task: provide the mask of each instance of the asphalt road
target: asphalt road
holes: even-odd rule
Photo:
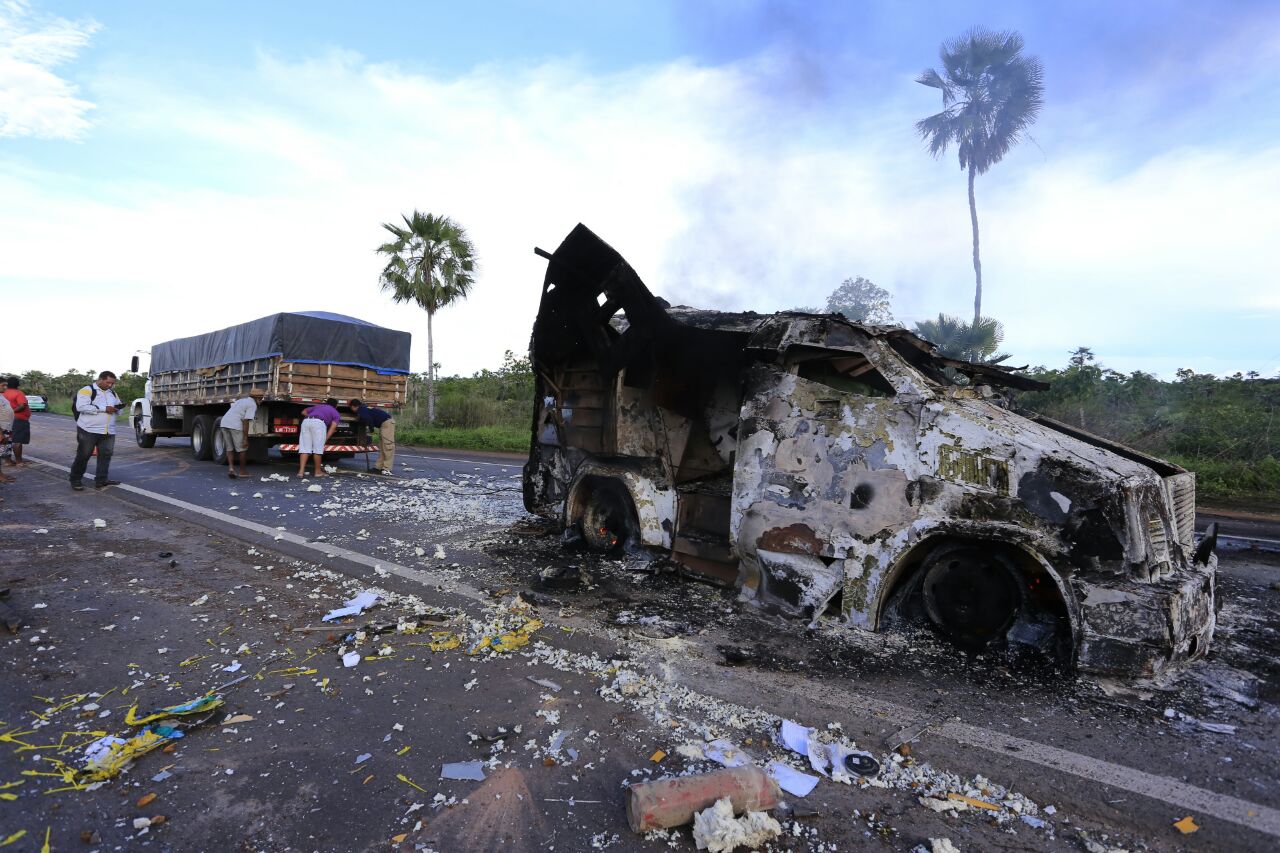
[[[802,803],[822,800],[822,815],[794,824],[800,832],[775,849],[905,849],[943,834],[963,849],[1229,849],[1273,850],[1280,832],[1276,633],[1280,628],[1280,572],[1273,563],[1231,555],[1223,561],[1220,585],[1225,603],[1212,656],[1164,684],[1122,685],[1059,675],[1028,675],[942,647],[927,633],[865,637],[826,624],[810,629],[741,604],[725,591],[651,572],[647,560],[611,561],[565,551],[556,535],[527,520],[519,503],[519,462],[460,453],[400,452],[395,481],[362,474],[362,460],[348,460],[332,478],[300,483],[285,464],[250,466],[251,478],[230,481],[223,466],[192,462],[186,440],[164,440],[144,451],[122,434],[111,472],[126,488],[72,494],[58,468],[34,465],[18,476],[38,478],[52,505],[43,511],[125,503],[151,526],[150,543],[171,525],[212,531],[227,542],[249,541],[254,565],[310,560],[345,575],[400,588],[480,617],[493,603],[530,588],[551,603],[539,607],[547,649],[538,660],[575,668],[555,655],[567,645],[599,655],[604,673],[581,693],[619,699],[629,718],[620,725],[608,708],[574,709],[582,724],[600,732],[629,727],[674,756],[678,744],[653,734],[670,725],[766,753],[756,714],[786,717],[828,733],[830,725],[887,760],[885,744],[915,735],[910,759],[936,774],[1015,790],[1038,805],[1033,821],[999,821],[983,808],[942,816],[920,801],[916,789],[845,788],[825,781]],[[560,837],[556,850],[597,849],[593,825],[621,849],[666,849],[666,840],[632,837],[618,821],[615,793],[630,772],[612,766],[580,775],[603,802],[614,798],[615,812],[575,815],[582,832]],[[65,466],[71,459],[73,426],[68,418],[37,415],[29,456]],[[538,580],[542,572],[565,565],[585,569],[593,582],[559,589]],[[23,530],[13,488],[4,490],[6,530]],[[1172,825],[1189,814],[1201,829],[1185,835]],[[636,673],[633,693],[616,683],[621,670]],[[502,696],[483,678],[475,689],[500,702]],[[727,646],[742,665],[724,666]],[[693,849],[686,830],[675,847]],[[309,850],[295,831],[288,842]]]

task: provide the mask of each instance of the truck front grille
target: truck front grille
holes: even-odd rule
[[[1189,473],[1174,476],[1167,479],[1172,518],[1175,527],[1178,544],[1186,551],[1194,547],[1195,520],[1196,516],[1194,474]]]

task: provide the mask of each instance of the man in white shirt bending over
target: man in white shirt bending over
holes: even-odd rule
[[[220,424],[229,470],[229,477],[233,479],[247,474],[245,468],[247,453],[249,429],[255,417],[258,404],[265,395],[265,390],[254,388],[248,392],[248,396],[236,400],[222,417]],[[237,475],[234,456],[239,453],[239,474]]]

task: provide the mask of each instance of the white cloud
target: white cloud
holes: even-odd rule
[[[0,255],[7,259],[0,281],[18,289],[33,316],[61,316],[72,299],[119,313],[121,331],[106,341],[57,338],[19,324],[6,354],[20,368],[119,367],[135,348],[285,310],[333,310],[415,333],[414,369],[426,368],[425,315],[393,303],[377,289],[381,224],[415,208],[450,215],[467,227],[481,254],[481,273],[472,297],[436,318],[436,356],[448,374],[496,366],[504,349],[526,349],[544,267],[532,246],[550,249],[580,220],[625,254],[653,290],[676,303],[764,311],[822,302],[841,279],[860,274],[894,290],[899,317],[968,312],[973,292],[964,181],[952,158],[932,163],[913,134],[911,122],[929,107],[905,79],[900,94],[854,93],[847,105],[796,106],[757,85],[771,58],[715,67],[676,62],[600,76],[558,61],[531,68],[492,66],[444,80],[339,52],[295,64],[264,55],[253,69],[227,74],[226,90],[200,94],[152,76],[96,78],[102,113],[94,141],[126,147],[137,161],[157,164],[145,180],[0,166]],[[1017,359],[1060,365],[1071,346],[1087,344],[1118,369],[1250,369],[1273,355],[1223,352],[1234,315],[1278,314],[1276,253],[1267,226],[1280,220],[1280,149],[1247,154],[1185,148],[1127,168],[1108,149],[1049,157],[1026,146],[979,181],[987,312],[1004,320]],[[1169,319],[1193,316],[1206,327],[1202,337],[1169,338]],[[1159,353],[1128,368],[1123,352]]]
[[[94,105],[79,97],[77,87],[55,73],[54,69],[74,59],[100,26],[92,21],[70,21],[61,18],[41,19],[34,15],[25,0],[6,0],[0,7],[0,137],[79,138],[89,125],[86,114]]]

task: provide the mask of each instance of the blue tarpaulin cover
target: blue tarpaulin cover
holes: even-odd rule
[[[411,334],[384,328],[349,316],[317,311],[273,314],[256,320],[201,335],[173,340],[154,346],[151,351],[151,374],[205,368],[275,356],[293,362],[339,364],[363,367],[389,374],[405,374],[409,372]]]

